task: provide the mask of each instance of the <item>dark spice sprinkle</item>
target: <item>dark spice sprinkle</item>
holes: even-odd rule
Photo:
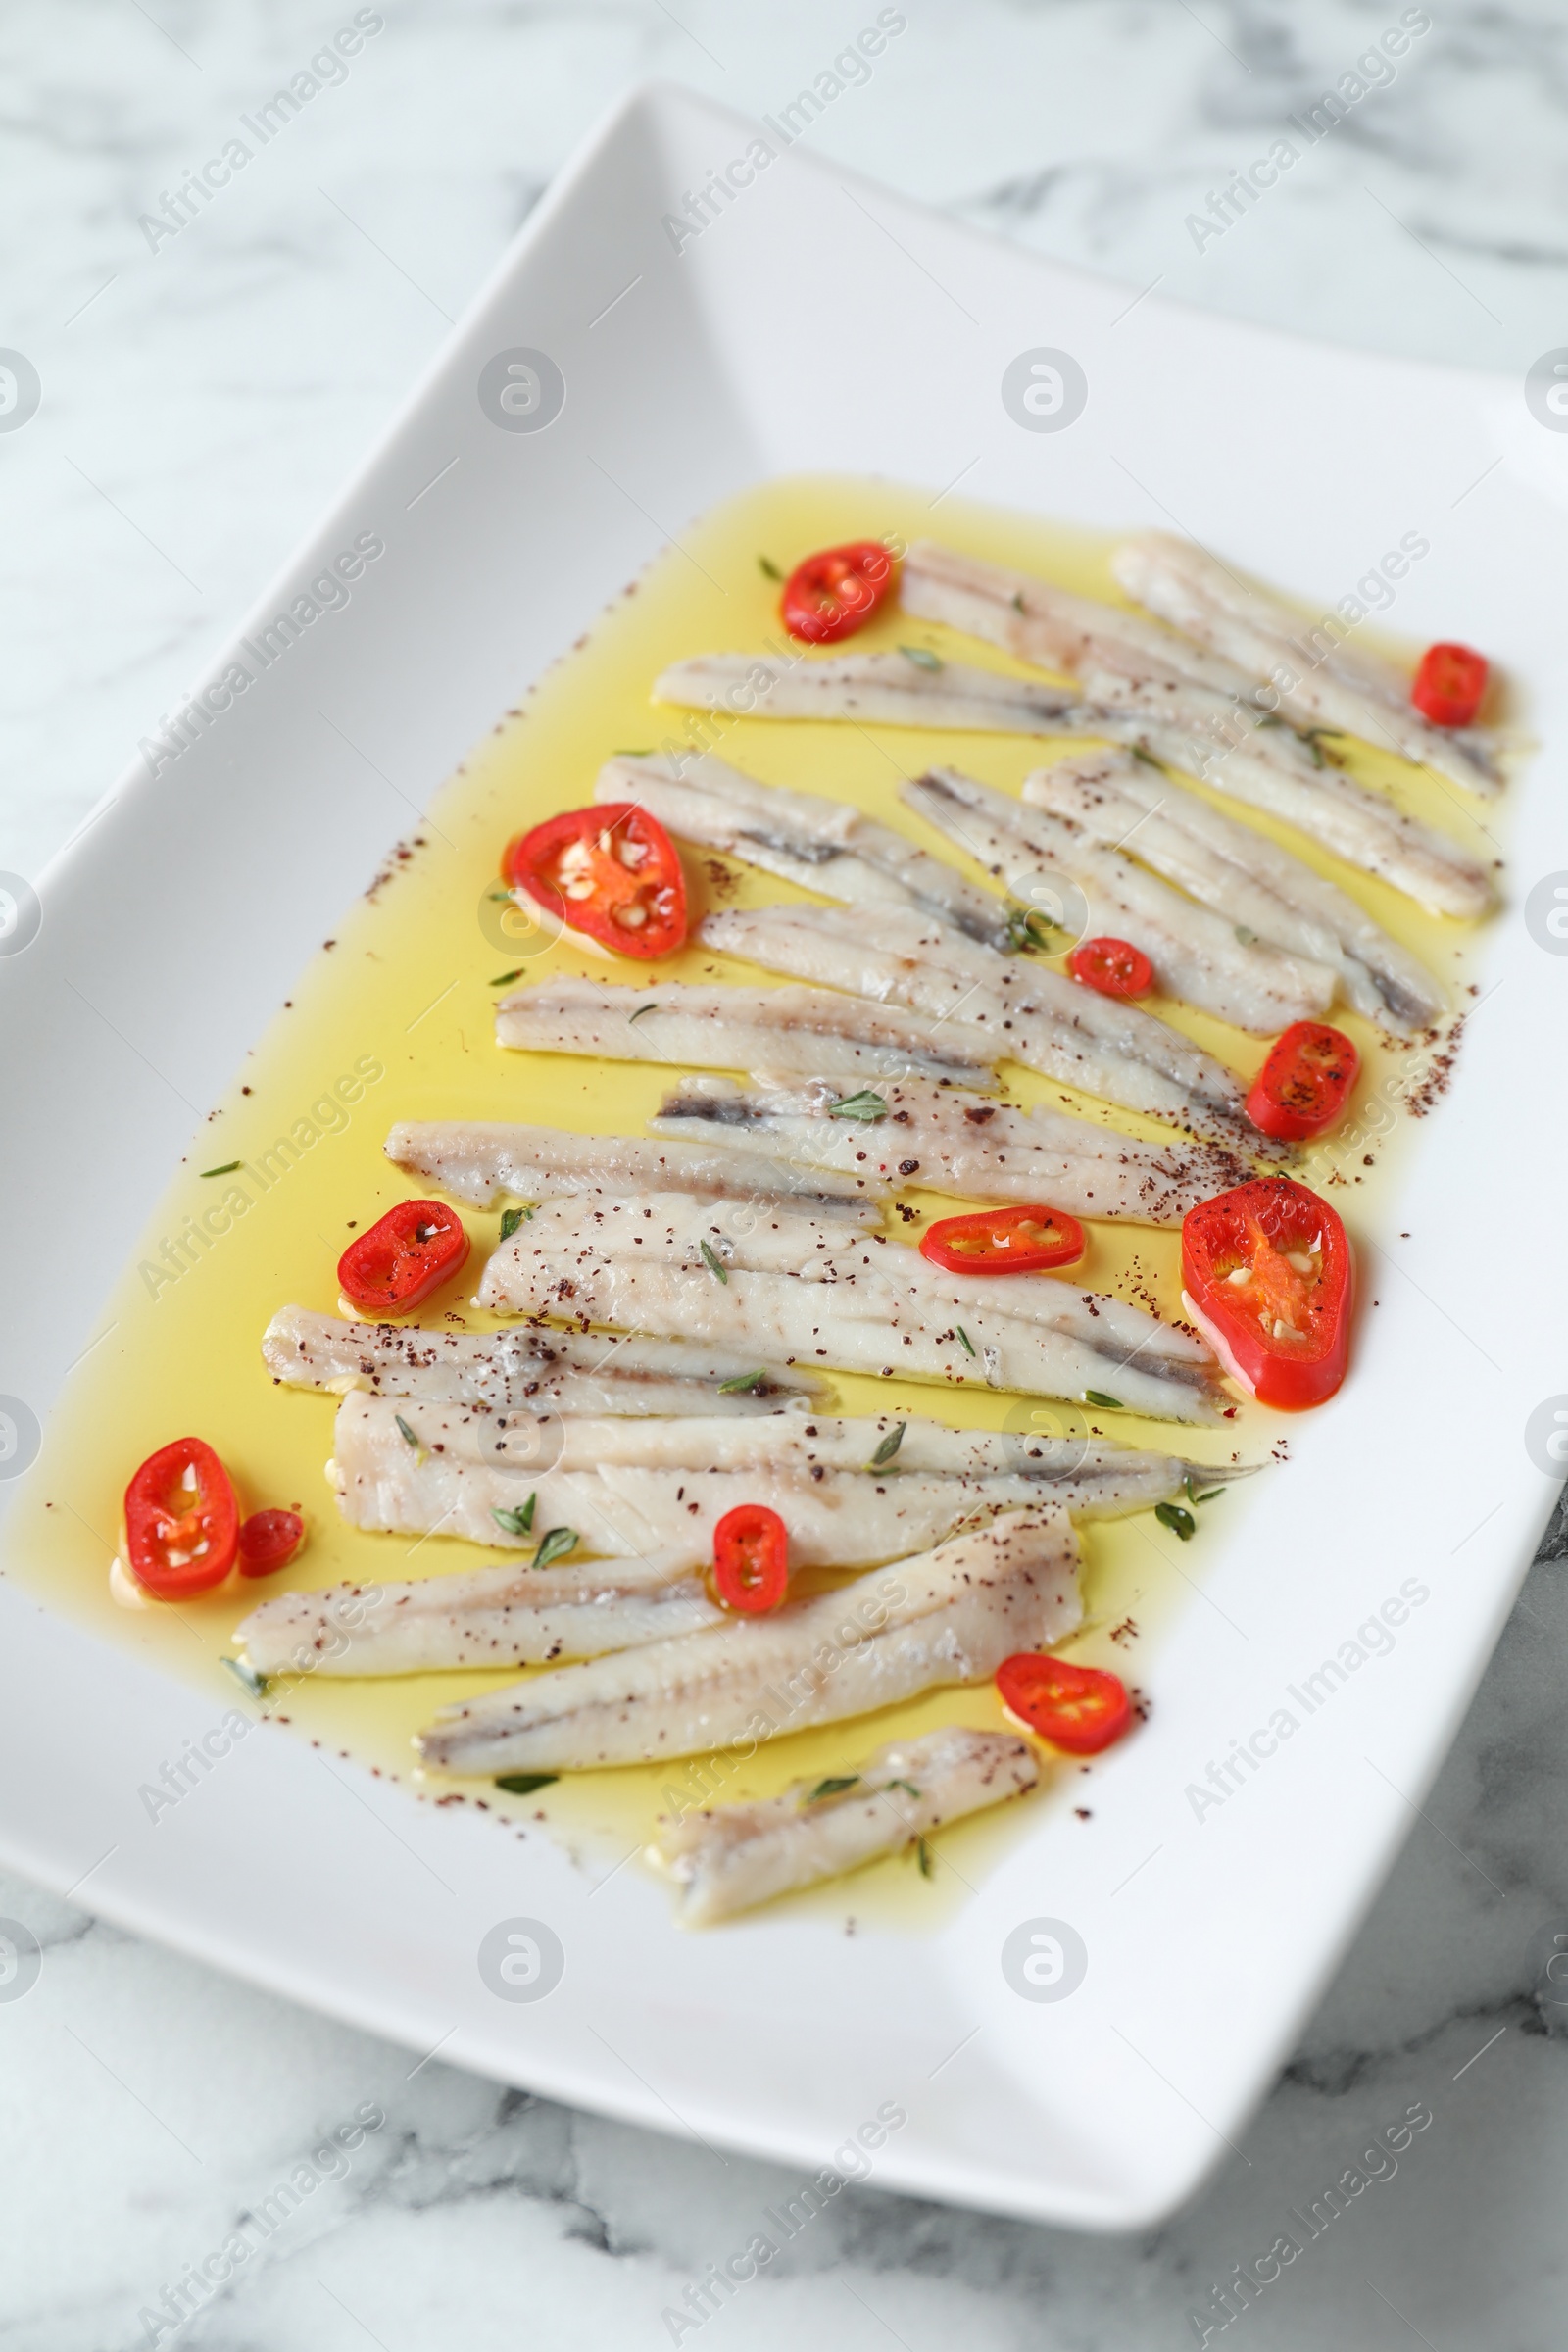
[[[553,1785],[559,1780],[560,1776],[553,1773],[531,1774],[522,1773],[496,1777],[494,1784],[496,1788],[509,1793],[521,1796],[533,1793],[540,1788]]]
[[[220,1176],[237,1171],[242,1165],[242,1161],[236,1160],[202,1172],[201,1173],[203,1179]]]

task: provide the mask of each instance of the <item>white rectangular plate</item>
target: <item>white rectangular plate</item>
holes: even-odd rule
[[[0,1727],[6,1861],[143,1931],[417,2049],[592,2107],[815,2167],[888,2101],[907,2112],[877,2159],[880,2182],[1081,2227],[1131,2228],[1166,2214],[1232,2144],[1364,1912],[1461,1715],[1545,1519],[1554,1489],[1526,1453],[1525,1425],[1561,1380],[1562,1272],[1551,1188],[1565,1134],[1550,1047],[1568,1031],[1568,959],[1536,944],[1521,912],[1529,888],[1568,861],[1558,795],[1567,441],[1537,424],[1513,385],[1308,346],[1163,305],[981,239],[807,159],[781,154],[680,251],[663,219],[757,136],[754,126],[676,92],[654,90],[616,114],[564,175],[337,509],[241,626],[248,635],[363,530],[383,535],[387,555],[156,781],[138,764],[42,887],[42,929],[0,966],[9,1305],[0,1387],[44,1415],[174,1160],[334,916],[469,744],[686,518],[759,477],[801,471],[880,472],[983,500],[1095,525],[1173,524],[1326,610],[1411,529],[1433,543],[1389,618],[1406,637],[1458,636],[1485,646],[1514,681],[1543,747],[1507,808],[1508,909],[1492,928],[1457,1079],[1410,1154],[1397,1263],[1373,1255],[1353,1383],[1293,1445],[1296,1462],[1205,1554],[1203,1585],[1161,1644],[1153,1721],[1096,1772],[1094,1838],[1054,1817],[1017,1840],[973,1899],[929,1937],[765,1916],[706,1939],[676,1933],[660,1890],[626,1870],[597,1887],[542,1839],[516,1844],[276,1736],[248,1740],[194,1799],[150,1824],[136,1790],[212,1719],[210,1704],[0,1588]],[[561,1985],[538,2003],[496,2000],[475,1965],[481,1937],[518,1916],[548,1922],[567,1956]],[[565,380],[565,407],[545,431],[499,430],[477,396],[485,364],[517,348],[547,353]],[[1037,349],[1068,352],[1087,377],[1087,408],[1064,431],[1024,430],[1003,404],[1004,370]],[[1068,1923],[1089,1962],[1069,1998],[1020,1999],[1000,1965],[1005,1938],[1036,1919]],[[1431,1597],[1311,1712],[1288,1698],[1412,1577]],[[1250,1740],[1223,1802],[1198,1809],[1188,1791]],[[1271,1753],[1266,1726],[1286,1706],[1299,1724]]]

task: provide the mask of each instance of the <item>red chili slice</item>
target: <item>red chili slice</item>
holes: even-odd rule
[[[678,951],[687,936],[687,912],[684,874],[674,845],[662,826],[637,804],[607,804],[561,813],[509,843],[502,863],[503,877],[513,889],[520,888],[558,919],[618,953],[648,960]]]
[[[1285,1177],[1254,1179],[1189,1210],[1182,1233],[1184,1304],[1227,1368],[1259,1402],[1295,1411],[1320,1403],[1336,1392],[1347,1373],[1354,1264],[1344,1225],[1335,1210],[1312,1191]]]
[[[840,641],[863,627],[891,593],[898,564],[883,545],[870,541],[849,543],[815,553],[797,565],[783,588],[780,612],[790,634],[808,643],[824,644]]]
[[[1341,1118],[1359,1073],[1359,1055],[1351,1039],[1329,1025],[1303,1020],[1293,1024],[1275,1041],[1248,1097],[1246,1106],[1248,1118],[1263,1133],[1278,1140],[1300,1141],[1325,1131]]]
[[[419,1304],[463,1266],[470,1245],[462,1221],[450,1207],[433,1201],[417,1200],[397,1204],[349,1246],[339,1261],[337,1272],[340,1289],[354,1305],[372,1315],[403,1312]]]
[[[1490,667],[1485,658],[1459,643],[1440,642],[1427,649],[1415,672],[1410,697],[1413,707],[1434,725],[1448,728],[1466,727],[1475,720],[1485,694]]]
[[[920,1239],[920,1254],[948,1271],[998,1274],[1032,1272],[1066,1264],[1081,1256],[1087,1245],[1083,1228],[1073,1217],[1050,1208],[1019,1205],[948,1218],[932,1224]]]
[[[232,1484],[218,1454],[204,1441],[189,1436],[175,1441],[151,1454],[134,1473],[124,1494],[124,1526],[128,1567],[136,1582],[153,1596],[168,1600],[184,1599],[222,1583],[234,1563],[239,1519]]]
[[[1116,1675],[1040,1653],[1017,1653],[1004,1660],[996,1672],[996,1687],[1006,1708],[1033,1732],[1071,1754],[1097,1753],[1124,1735],[1134,1718],[1127,1690]]]
[[[238,1529],[239,1573],[247,1577],[264,1577],[278,1571],[296,1555],[304,1540],[304,1520],[298,1512],[274,1507],[250,1515]]]
[[[727,1608],[749,1614],[764,1613],[777,1607],[786,1597],[788,1581],[787,1529],[779,1514],[765,1505],[742,1504],[724,1514],[714,1528],[713,1585],[719,1600]]]
[[[1077,981],[1108,996],[1130,1000],[1148,993],[1153,985],[1153,969],[1148,956],[1141,950],[1127,942],[1109,936],[1083,941],[1068,956],[1068,969]]]

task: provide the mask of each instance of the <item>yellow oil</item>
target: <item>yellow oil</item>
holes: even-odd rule
[[[236,1620],[267,1591],[444,1574],[484,1558],[457,1540],[360,1534],[340,1522],[324,1483],[334,1400],[273,1386],[257,1350],[262,1328],[283,1302],[336,1311],[336,1260],[354,1234],[419,1188],[388,1165],[380,1145],[394,1119],[462,1116],[637,1134],[676,1071],[498,1050],[491,1029],[500,974],[608,974],[604,961],[542,940],[497,893],[503,844],[549,813],[585,803],[608,756],[701,740],[763,780],[836,794],[911,830],[895,795],[900,779],[946,760],[1004,789],[1072,747],[1007,738],[744,719],[716,723],[651,702],[650,682],[668,663],[701,651],[753,650],[779,636],[776,581],[807,550],[848,538],[929,535],[1113,602],[1108,538],[1018,517],[880,481],[811,478],[765,483],[692,525],[471,755],[313,962],[197,1136],[106,1308],[99,1336],[66,1388],[11,1525],[10,1572],[55,1608],[210,1693],[216,1708],[245,1703],[222,1664]],[[528,1798],[418,1774],[410,1738],[442,1705],[514,1677],[456,1674],[363,1682],[301,1678],[271,1687],[264,1707],[298,1734],[408,1785],[422,1800],[485,1804],[502,1828],[557,1836],[597,1875],[635,1858],[671,1797],[768,1795],[799,1776],[850,1771],[875,1744],[952,1721],[999,1726],[1003,1713],[990,1688],[940,1691],[883,1716],[782,1739],[753,1758],[567,1776]],[[309,1547],[283,1576],[172,1606],[121,1607],[109,1589],[124,1483],[148,1451],[187,1432],[208,1438],[230,1467],[244,1509],[290,1503],[308,1514]],[[1201,1584],[1216,1543],[1236,1539],[1249,1497],[1243,1487],[1200,1509],[1197,1539],[1185,1544],[1148,1513],[1083,1530],[1087,1621],[1072,1653],[1153,1689],[1162,1624]],[[1362,1053],[1363,1078],[1346,1129],[1303,1154],[1302,1180],[1331,1188],[1352,1236],[1387,1240],[1396,1227],[1397,1166],[1413,1129],[1399,1100],[1442,1048],[1394,1049],[1356,1016],[1340,1013]],[[919,1932],[960,1901],[1025,1810],[1015,1806],[935,1839],[929,1878],[907,1857],[797,1900]],[[1463,1010],[1475,927],[1439,921],[1250,811],[1249,815],[1352,893],[1445,980]],[[1073,1278],[1180,1315],[1179,1236],[1100,1223]],[[1219,1432],[1180,1432],[1108,1411],[1089,1416],[1106,1434],[1212,1460],[1265,1461],[1291,1423],[1248,1404]],[[998,1426],[1020,1406],[1015,1397],[842,1376],[841,1410],[933,1412],[968,1426]],[[1461,797],[1394,759],[1357,747],[1355,771],[1491,858],[1496,843]],[[692,910],[810,895],[693,851],[685,857]],[[500,1217],[464,1210],[474,1257],[420,1319],[479,1331],[495,1323],[469,1300]],[[1005,658],[892,611],[858,637],[858,651],[910,644],[1006,668]],[[756,985],[766,977],[693,947],[656,966],[618,966],[608,977],[634,987],[714,974]],[[1266,1047],[1178,1004],[1154,1007],[1247,1076]],[[1030,1805],[1087,1805],[1094,1771],[1060,1759]],[[1011,1095],[1105,1119],[1101,1105],[1013,1068]],[[961,1204],[911,1192],[922,1219]]]

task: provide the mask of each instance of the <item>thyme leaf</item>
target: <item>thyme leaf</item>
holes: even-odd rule
[[[1196,1530],[1196,1522],[1192,1513],[1184,1507],[1168,1501],[1162,1501],[1155,1506],[1155,1518],[1179,1537],[1184,1542],[1190,1541]]]
[[[875,1470],[892,1460],[899,1450],[906,1428],[906,1423],[900,1421],[883,1439],[874,1451],[868,1467]]]
[[[767,1376],[765,1370],[760,1369],[754,1372],[720,1383],[717,1390],[718,1395],[737,1395],[755,1393],[765,1383]]]
[[[710,1271],[726,1287],[728,1282],[728,1273],[721,1260],[705,1238],[700,1244],[701,1254]]]
[[[1102,1392],[1086,1389],[1083,1393],[1083,1400],[1090,1405],[1105,1409],[1125,1409],[1121,1400]]]
[[[509,1793],[521,1796],[533,1793],[540,1788],[553,1785],[559,1780],[560,1776],[554,1773],[522,1774],[496,1776],[494,1784],[497,1788]]]
[[[220,1176],[237,1171],[242,1165],[240,1160],[235,1161],[201,1172],[203,1179]]]
[[[547,1532],[540,1543],[531,1565],[534,1569],[543,1569],[568,1554],[575,1548],[579,1540],[576,1531],[565,1527],[558,1527]]]
[[[977,1352],[965,1330],[962,1326],[956,1326],[956,1335],[960,1343],[966,1351],[971,1357],[975,1357]]]
[[[854,1095],[844,1098],[829,1106],[828,1115],[835,1118],[862,1119],[875,1122],[886,1116],[888,1107],[884,1099],[869,1089],[863,1089]]]
[[[859,1775],[824,1778],[808,1793],[803,1802],[809,1804],[840,1794],[858,1784]]]
[[[913,664],[925,671],[934,673],[941,671],[944,665],[941,658],[927,648],[901,644],[898,650]]]

